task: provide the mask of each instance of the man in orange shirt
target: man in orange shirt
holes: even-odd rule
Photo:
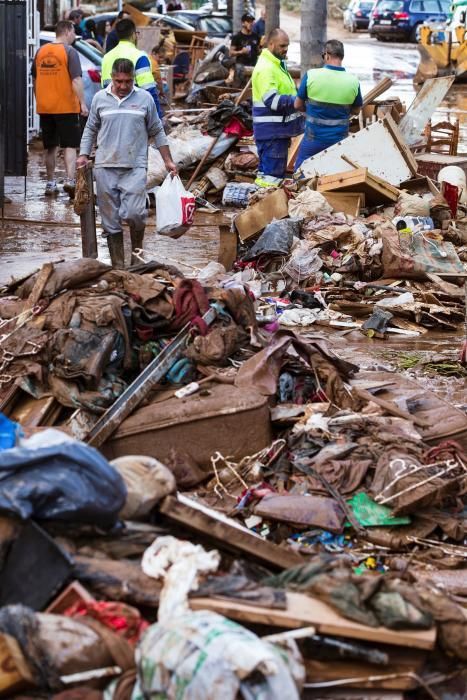
[[[57,23],[55,41],[42,46],[35,55],[32,68],[37,112],[40,116],[40,123],[44,147],[46,151],[45,161],[47,174],[46,195],[55,195],[58,191],[55,174],[57,147],[63,148],[66,172],[66,180],[63,189],[73,198],[75,189],[76,150],[80,144],[81,133],[79,117],[89,115],[86,107],[79,54],[72,46],[76,36],[73,23],[67,19]]]

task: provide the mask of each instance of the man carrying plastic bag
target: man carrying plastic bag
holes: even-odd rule
[[[153,137],[171,178],[178,174],[177,167],[172,158],[165,133],[151,96],[145,91],[134,86],[135,73],[133,63],[126,59],[117,59],[112,66],[112,81],[109,86],[95,95],[87,123],[82,137],[77,167],[87,167],[93,146],[97,143],[95,174],[98,204],[113,268],[124,268],[123,228],[126,223],[130,229],[132,251],[142,247],[146,220],[146,180],[148,157],[148,140]],[[132,264],[138,261],[132,254]]]

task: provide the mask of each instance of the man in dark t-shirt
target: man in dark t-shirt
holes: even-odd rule
[[[252,31],[252,27],[255,19],[251,14],[247,13],[241,17],[242,27],[241,31],[232,36],[230,51],[230,56],[235,57],[238,64],[249,66],[255,66],[259,52],[260,39],[257,34]]]

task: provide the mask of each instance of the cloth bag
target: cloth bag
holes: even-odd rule
[[[172,177],[169,173],[156,194],[157,230],[159,234],[177,238],[184,234],[189,227],[193,224],[195,209],[195,196],[185,189],[179,176]]]
[[[382,261],[383,265],[383,274],[385,278],[420,279],[427,279],[427,273],[442,273],[455,277],[465,272],[463,266],[452,243],[444,241],[434,240],[430,241],[428,237],[431,232],[426,232],[424,237],[419,235],[411,236],[398,231],[393,225],[383,226],[381,231],[383,243]]]

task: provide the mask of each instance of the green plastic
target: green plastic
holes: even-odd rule
[[[364,492],[355,493],[352,498],[347,501],[352,509],[354,516],[360,525],[367,527],[388,526],[394,526],[410,524],[411,520],[409,516],[402,516],[396,517],[391,515],[391,509],[383,505],[377,503]],[[346,523],[346,527],[350,527],[350,523]]]

